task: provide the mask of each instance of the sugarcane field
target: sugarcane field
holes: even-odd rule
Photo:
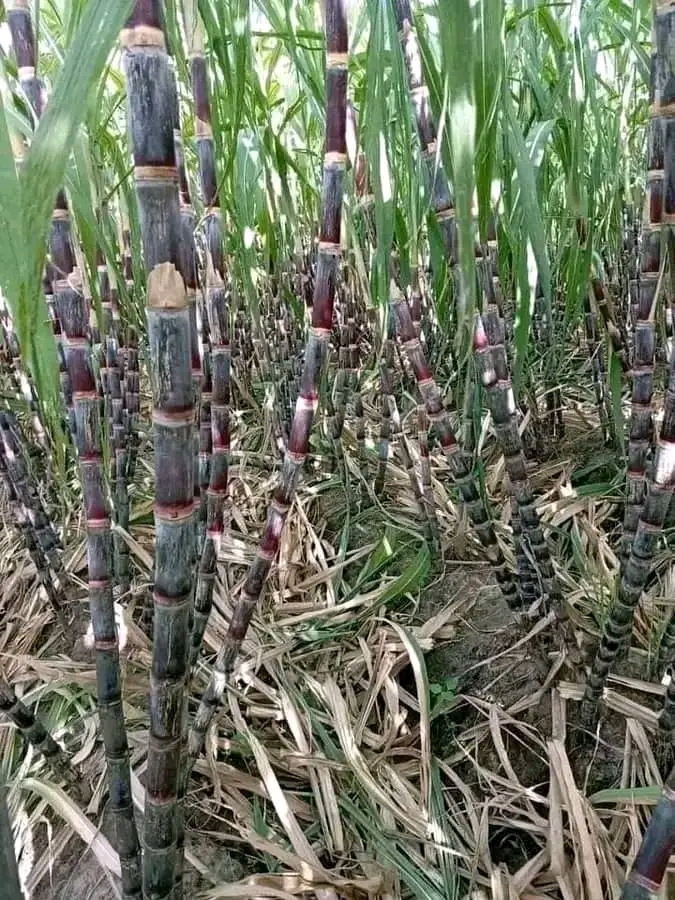
[[[675,897],[675,628],[675,235],[675,0],[0,0],[0,900],[664,900]]]

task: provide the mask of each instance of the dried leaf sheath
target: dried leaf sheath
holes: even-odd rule
[[[156,0],[138,0],[122,36],[128,100],[128,118],[147,278],[147,319],[153,394],[153,428],[155,451],[155,531],[156,535],[153,654],[150,687],[150,729],[146,786],[143,875],[143,890],[145,898],[164,898],[172,895],[176,860],[176,821],[178,776],[181,752],[181,733],[187,666],[194,555],[193,499],[194,461],[194,397],[191,363],[191,320],[186,285],[176,266],[180,264],[180,214],[174,140],[177,104],[175,80],[165,48],[161,3]]]
[[[347,22],[345,0],[325,0],[325,22],[327,49],[326,92],[327,100],[326,142],[323,175],[322,209],[317,266],[310,333],[306,348],[299,393],[279,484],[270,507],[261,543],[236,603],[227,634],[217,656],[214,673],[203,696],[189,736],[188,752],[190,765],[200,753],[205,732],[220,702],[268,573],[278,550],[282,530],[295,492],[298,475],[309,450],[309,439],[318,400],[318,384],[332,328],[336,281],[339,266],[341,213],[346,154]]]

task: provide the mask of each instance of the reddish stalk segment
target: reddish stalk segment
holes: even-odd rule
[[[307,343],[300,389],[280,479],[269,512],[261,543],[234,608],[227,634],[217,656],[214,673],[203,696],[190,733],[188,748],[189,768],[200,753],[205,733],[222,698],[267,576],[277,553],[282,531],[295,493],[298,477],[309,450],[309,438],[318,401],[318,385],[332,327],[336,280],[339,266],[341,213],[346,154],[346,99],[348,42],[346,0],[325,0],[325,24],[327,47],[326,89],[327,103],[326,141],[323,176],[322,213],[310,335]]]

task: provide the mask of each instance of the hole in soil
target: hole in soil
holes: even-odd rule
[[[492,860],[495,865],[504,864],[512,874],[536,855],[540,848],[534,838],[526,831],[504,825],[489,825],[488,844]]]

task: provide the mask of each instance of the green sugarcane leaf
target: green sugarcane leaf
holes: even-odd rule
[[[459,273],[460,277],[457,299],[458,338],[457,351],[461,352],[469,335],[476,303],[475,233],[472,208],[475,184],[474,170],[477,108],[474,93],[474,23],[473,8],[470,0],[439,0],[440,38],[446,82],[443,87],[443,106],[446,110],[452,157],[452,176],[455,198],[458,244]]]
[[[24,243],[21,184],[18,176],[8,128],[2,90],[0,90],[0,278],[0,285],[8,300],[13,318],[17,321],[24,260],[23,253]]]
[[[614,352],[610,350],[609,383],[613,421],[614,425],[614,432],[618,437],[620,444],[622,444],[622,437],[624,433],[624,420],[622,404],[622,395],[623,373],[622,367],[618,357]]]
[[[455,862],[456,851],[453,847],[448,834],[448,813],[444,797],[444,788],[437,759],[433,757],[431,767],[430,813],[433,824],[434,842],[439,861],[439,866],[444,882],[444,891],[446,900],[457,900],[461,894],[461,882]]]
[[[477,11],[477,25],[475,35],[475,64],[476,132],[476,187],[479,217],[479,228],[481,240],[487,240],[487,230],[492,208],[492,190],[497,151],[497,136],[499,121],[499,104],[504,66],[504,0],[480,0]]]
[[[506,135],[509,148],[518,176],[519,186],[518,201],[523,211],[523,223],[530,240],[549,317],[551,320],[551,279],[546,242],[546,234],[538,197],[534,160],[526,145],[521,128],[516,116],[510,92],[506,89],[503,93],[503,100],[506,113]]]
[[[420,549],[415,558],[397,578],[382,591],[378,598],[379,603],[386,604],[407,594],[413,593],[421,588],[429,574],[431,555],[428,547],[425,543]]]
[[[589,800],[593,805],[626,803],[633,805],[655,805],[662,798],[662,790],[657,786],[651,786],[639,788],[611,789],[602,790],[590,795]]]
[[[383,4],[371,0],[369,5],[371,12],[371,31],[367,59],[365,108],[361,124],[364,151],[371,172],[374,195],[374,216],[376,233],[375,252],[371,275],[372,295],[378,304],[388,303],[389,281],[389,261],[393,239],[394,225],[394,199],[395,181],[389,149],[391,142],[385,107],[381,100],[387,93],[382,62],[386,47],[386,23]]]

